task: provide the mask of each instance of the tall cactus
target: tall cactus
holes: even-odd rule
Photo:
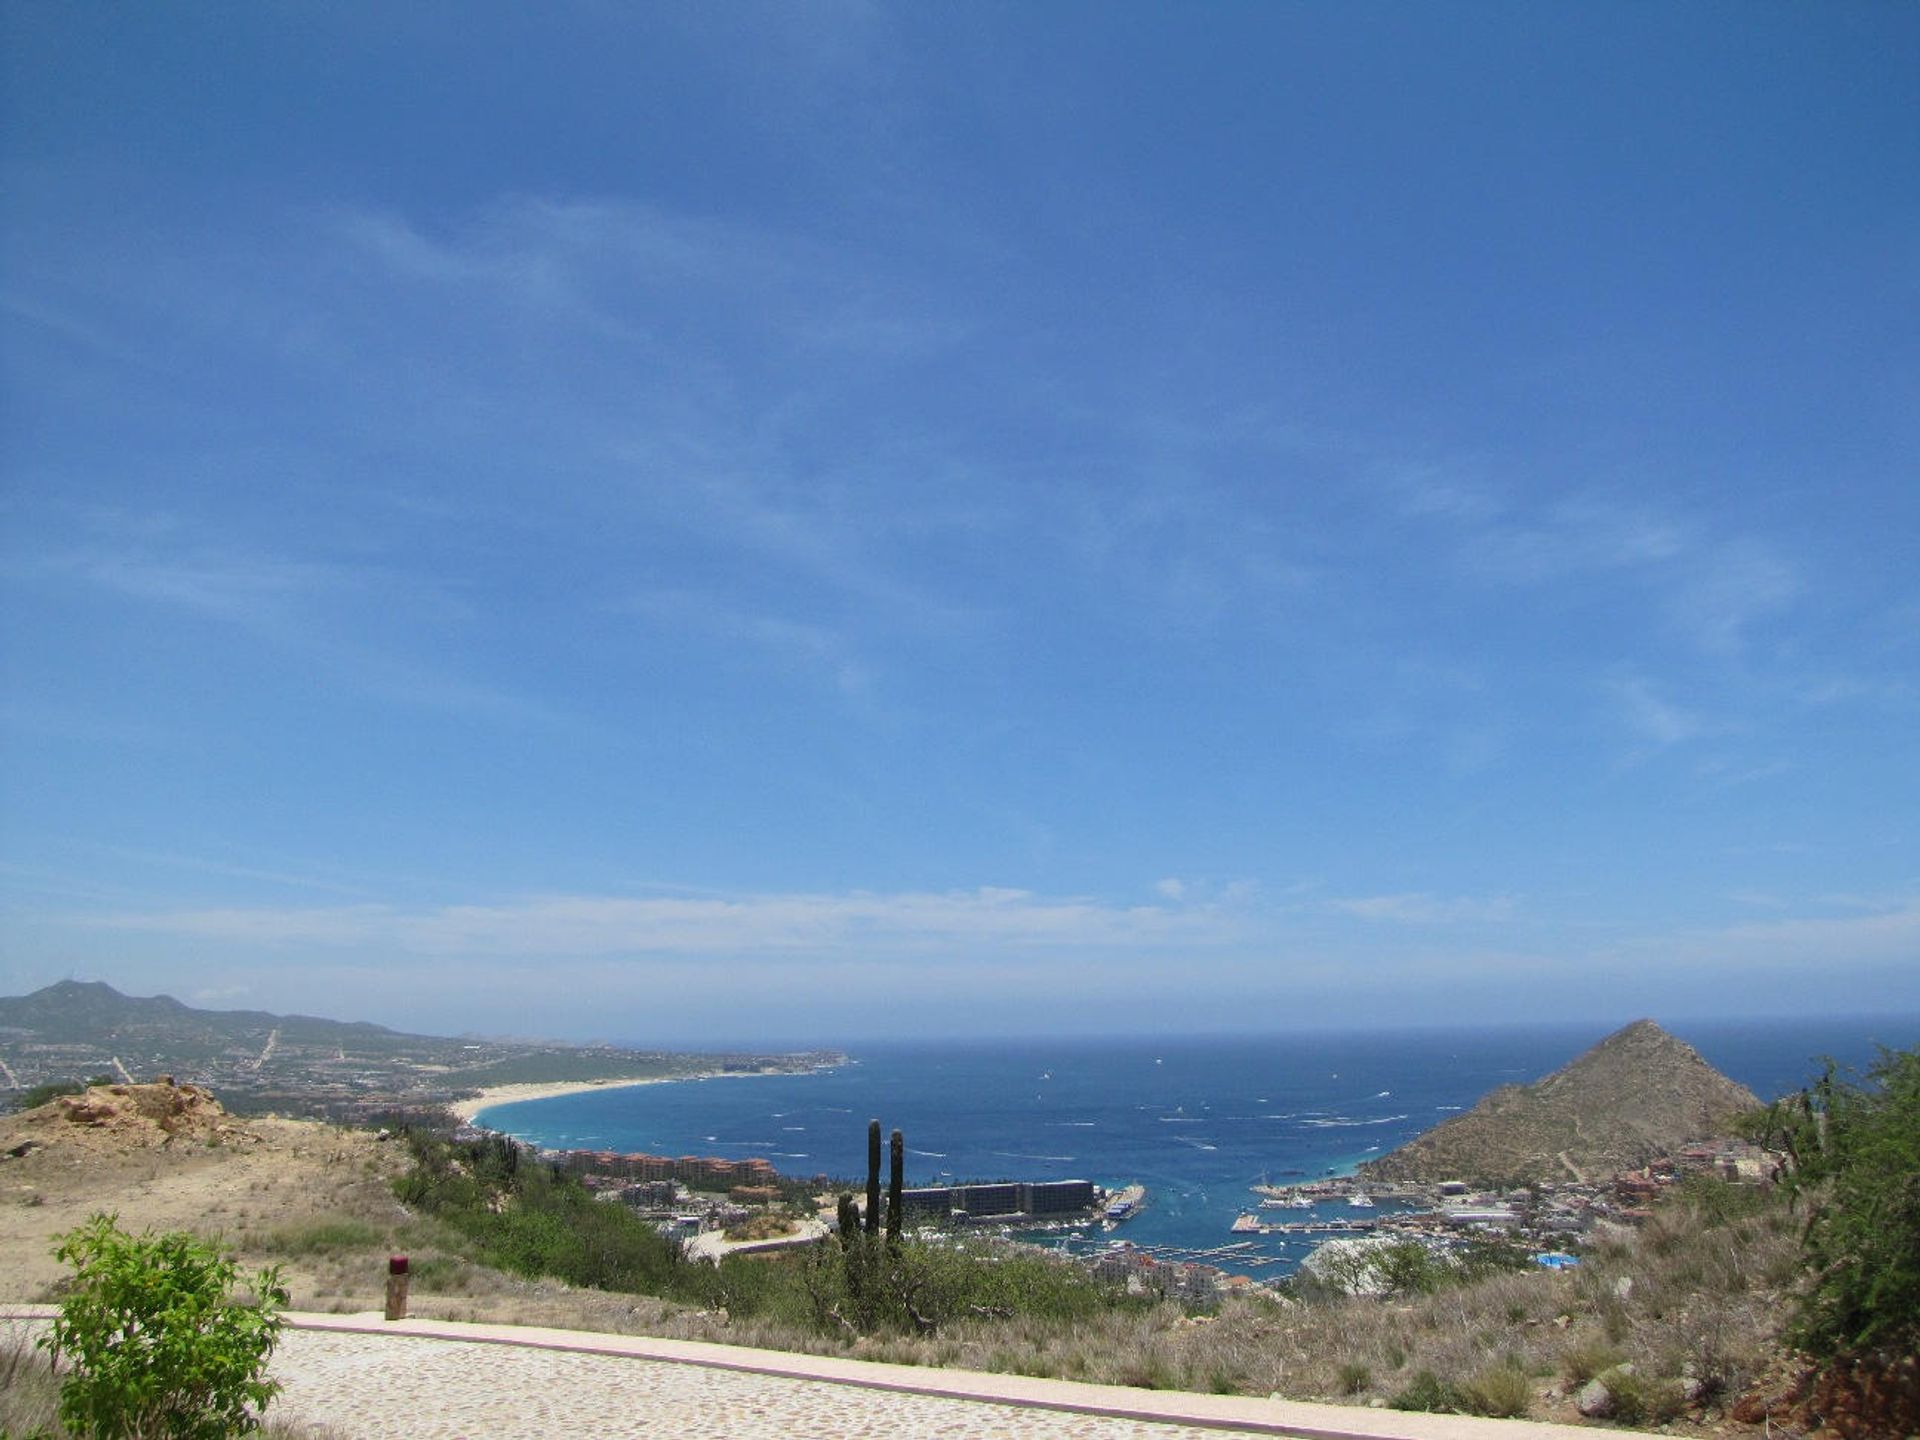
[[[865,1234],[871,1238],[879,1233],[880,1221],[880,1188],[881,1128],[879,1120],[875,1118],[870,1121],[868,1133],[868,1172],[866,1193]]]
[[[886,1230],[889,1248],[898,1251],[904,1220],[903,1203],[904,1143],[902,1131],[896,1128],[891,1132],[890,1149],[890,1167],[887,1200]]]
[[[858,1210],[851,1192],[843,1192],[839,1194],[837,1211],[839,1240],[843,1251],[851,1249],[857,1238],[860,1226]]]

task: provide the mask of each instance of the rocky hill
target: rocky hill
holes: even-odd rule
[[[1697,1052],[1652,1021],[1641,1019],[1611,1035],[1563,1068],[1530,1085],[1504,1086],[1485,1096],[1472,1110],[1451,1118],[1402,1147],[1361,1167],[1360,1174],[1373,1179],[1497,1183],[1595,1178],[1643,1165],[1694,1139],[1725,1133],[1731,1118],[1760,1104],[1751,1091],[1715,1071]]]

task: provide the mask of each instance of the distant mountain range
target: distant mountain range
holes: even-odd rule
[[[441,1103],[489,1086],[511,1083],[661,1078],[717,1071],[797,1070],[844,1060],[836,1051],[779,1056],[740,1052],[692,1053],[411,1034],[374,1024],[250,1010],[201,1010],[168,996],[130,997],[103,983],[68,980],[19,997],[0,997],[0,1090],[107,1074],[145,1081],[163,1073],[210,1087],[230,1106],[349,1117],[385,1106]]]
[[[104,983],[67,980],[20,997],[0,997],[0,1042],[17,1037],[44,1044],[110,1047],[131,1041],[160,1043],[183,1060],[212,1057],[235,1046],[261,1048],[270,1033],[279,1030],[282,1042],[376,1050],[397,1050],[450,1042],[433,1037],[407,1035],[375,1024],[246,1010],[223,1011],[195,1009],[167,995],[131,997]]]
[[[1716,1071],[1693,1048],[1644,1018],[1613,1033],[1563,1068],[1532,1084],[1499,1087],[1467,1112],[1454,1116],[1403,1146],[1360,1167],[1361,1175],[1384,1180],[1516,1183],[1604,1177],[1671,1153],[1689,1141],[1726,1133],[1731,1119],[1761,1103],[1752,1092]]]

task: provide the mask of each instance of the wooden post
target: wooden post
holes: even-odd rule
[[[390,1321],[407,1319],[409,1283],[409,1262],[406,1256],[396,1255],[390,1257],[386,1289],[385,1319]]]

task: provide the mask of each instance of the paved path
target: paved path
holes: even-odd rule
[[[284,1387],[273,1413],[330,1429],[339,1440],[550,1440],[560,1436],[614,1440],[665,1435],[692,1440],[861,1440],[871,1437],[1034,1437],[1039,1440],[1196,1440],[1233,1433],[1300,1436],[1316,1440],[1595,1440],[1593,1431],[1540,1423],[1407,1413],[1290,1401],[1143,1390],[1000,1374],[897,1365],[650,1337],[437,1321],[384,1322],[376,1315],[291,1314],[271,1370]],[[40,1328],[52,1312],[42,1307],[0,1307],[0,1329]]]
[[[1164,1424],[993,1404],[628,1357],[445,1340],[300,1331],[288,1334],[272,1368],[285,1387],[273,1413],[332,1428],[346,1440],[391,1436],[419,1440],[550,1440],[554,1437],[672,1436],[679,1440],[773,1440],[777,1437],[955,1437],[1034,1437],[1038,1440],[1187,1440],[1195,1431]]]

